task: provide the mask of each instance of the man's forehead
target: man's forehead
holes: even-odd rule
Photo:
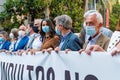
[[[96,20],[96,16],[94,15],[88,15],[87,17],[86,15],[85,21],[95,21]]]
[[[22,25],[18,28],[21,29],[26,29],[26,26]]]

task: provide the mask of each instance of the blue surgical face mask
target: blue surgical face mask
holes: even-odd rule
[[[55,31],[57,35],[60,35],[60,32],[57,27],[55,27]]]
[[[86,29],[86,35],[88,35],[92,37],[96,34],[96,31],[95,26],[86,26],[85,31]]]
[[[27,37],[28,36],[30,32],[29,31],[27,28],[26,33]]]
[[[0,39],[0,44],[3,43],[4,40],[1,36]]]
[[[49,32],[50,30],[49,26],[42,26],[43,33],[44,32],[46,33]]]

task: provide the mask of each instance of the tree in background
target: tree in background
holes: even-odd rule
[[[66,14],[72,17],[73,21],[73,26],[75,30],[75,32],[79,32],[80,30],[81,25],[83,20],[83,14],[84,12],[83,7],[83,3],[82,1],[84,0],[6,0],[6,4],[5,2],[4,7],[5,10],[1,13],[0,12],[0,16],[3,18],[0,19],[2,22],[2,26],[5,30],[9,30],[14,27],[19,27],[19,25],[24,23],[24,20],[32,21],[36,18],[45,18],[45,17],[49,18],[53,20],[56,16],[63,14]]]
[[[3,28],[5,28],[3,29],[7,31],[14,27],[17,27],[15,28],[20,27],[18,26],[24,23],[24,20],[32,21],[35,19],[33,18],[44,18],[44,14],[43,12],[45,5],[43,0],[6,0],[6,3],[4,5],[4,11],[0,13],[0,16],[3,18],[2,21],[0,21],[2,25]],[[3,20],[4,18],[4,22]]]
[[[57,16],[62,14],[66,14],[70,16],[71,16],[71,17],[73,21],[73,25],[75,32],[79,32],[83,21],[83,16],[84,10],[82,8],[83,4],[82,6],[82,1],[80,0],[54,0],[51,2],[50,9],[51,10],[50,15],[51,19],[55,18]]]
[[[113,5],[112,13],[110,15],[110,29],[114,31],[117,24],[118,20],[120,16],[120,4],[118,4],[118,1],[117,3]]]

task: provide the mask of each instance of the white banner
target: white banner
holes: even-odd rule
[[[52,54],[38,52],[36,55],[22,55],[22,56],[0,53],[0,79],[3,80],[120,80],[120,56],[118,55],[113,57],[108,53],[92,53],[91,56],[89,56],[85,54],[78,54],[78,52],[72,52],[72,51],[67,54],[61,51],[58,54],[54,52],[50,53]]]

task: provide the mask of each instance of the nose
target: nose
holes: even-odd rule
[[[90,23],[86,23],[86,26],[90,26]]]

